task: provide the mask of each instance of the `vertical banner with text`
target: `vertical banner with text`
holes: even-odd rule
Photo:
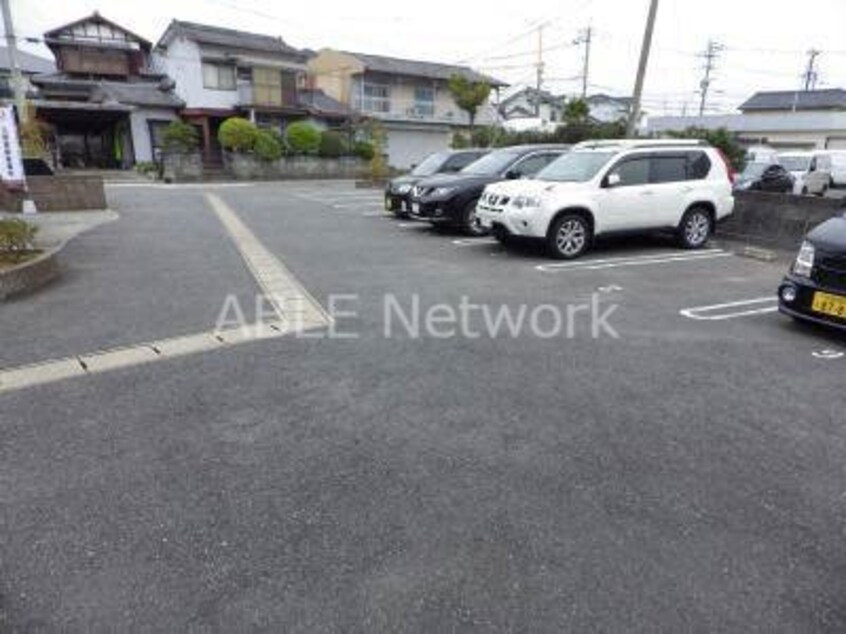
[[[21,148],[18,135],[14,109],[12,105],[0,106],[0,180],[5,185],[19,188],[24,186],[24,172]]]

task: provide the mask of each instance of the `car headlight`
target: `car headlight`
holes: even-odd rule
[[[397,193],[404,195],[409,193],[411,190],[411,185],[401,185],[396,188]]]
[[[801,247],[798,255],[793,266],[793,274],[802,277],[810,277],[815,263],[815,248],[809,241],[804,241]]]
[[[516,209],[533,208],[537,208],[541,206],[541,198],[537,196],[517,195],[512,204]]]
[[[439,187],[434,190],[433,195],[439,197],[446,196],[452,193],[456,189],[453,187]]]

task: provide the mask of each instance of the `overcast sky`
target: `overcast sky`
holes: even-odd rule
[[[543,35],[546,87],[556,93],[574,94],[580,90],[583,48],[571,44],[589,23],[595,33],[591,57],[590,92],[630,95],[649,0],[539,0],[508,3],[443,0],[403,3],[380,0],[277,2],[252,0],[11,0],[16,27],[21,37],[38,37],[46,30],[96,11],[155,42],[172,17],[282,36],[291,46],[315,48],[328,47],[435,61],[466,63],[513,84],[534,84],[538,24],[545,23]],[[796,89],[800,84],[809,48],[819,49],[820,87],[846,87],[846,2],[842,0],[804,0],[796,4],[759,0],[661,0],[654,44],[646,85],[645,109],[654,114],[680,114],[687,103],[688,113],[698,108],[698,89],[704,61],[700,56],[711,37],[725,47],[717,61],[709,112],[730,111],[757,89]],[[47,51],[36,44],[22,44],[24,49],[43,54]]]

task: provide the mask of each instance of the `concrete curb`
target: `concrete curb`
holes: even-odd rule
[[[35,291],[55,280],[59,277],[60,271],[57,256],[64,247],[66,243],[47,251],[36,258],[0,272],[0,301],[4,301],[10,298]]]

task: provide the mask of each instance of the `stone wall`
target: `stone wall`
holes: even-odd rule
[[[6,270],[0,271],[0,301],[36,290],[57,278],[60,272],[57,260],[57,250],[53,250],[39,256],[35,259]]]
[[[198,152],[193,153],[165,153],[163,156],[163,168],[162,177],[167,182],[195,182],[203,180],[204,175],[203,168],[202,155]]]
[[[57,176],[28,176],[27,181],[30,194],[39,212],[94,210],[106,209],[107,205],[102,176]],[[0,185],[0,207],[3,211],[18,212],[22,211],[23,191],[9,191]]]
[[[296,179],[351,179],[360,178],[368,172],[370,162],[356,157],[326,158],[308,156],[286,157],[271,162],[261,161],[250,155],[226,153],[225,158],[225,165],[227,173],[237,180],[273,180]]]
[[[754,192],[738,192],[735,196],[735,213],[726,221],[719,226],[717,235],[746,242],[752,245],[780,249],[792,249],[797,248],[808,231],[828,219],[846,212],[842,200],[823,198]]]

